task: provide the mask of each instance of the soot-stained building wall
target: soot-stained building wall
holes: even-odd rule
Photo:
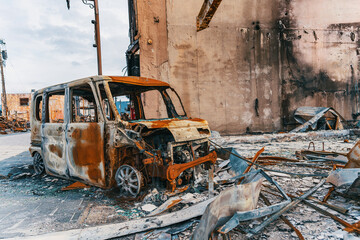
[[[140,76],[156,78],[170,83],[178,92],[182,99],[188,114],[192,117],[200,117],[208,120],[211,128],[226,134],[235,134],[261,131],[266,132],[287,130],[294,127],[293,112],[298,106],[317,106],[332,107],[339,111],[346,119],[356,118],[359,113],[359,89],[358,91],[360,44],[359,36],[360,22],[360,4],[355,0],[342,1],[330,0],[223,0],[216,12],[208,28],[197,33],[196,26],[196,18],[204,0],[129,0],[129,4],[134,4],[136,34],[132,40],[138,40],[140,49]]]

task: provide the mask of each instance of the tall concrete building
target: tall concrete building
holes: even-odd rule
[[[200,117],[208,120],[212,129],[228,134],[263,131],[280,131],[294,128],[293,112],[299,106],[310,106],[333,107],[348,120],[355,119],[360,115],[359,103],[360,11],[360,3],[356,0],[339,1],[330,0],[222,0],[210,23],[208,28],[198,32],[196,19],[203,4],[203,0],[129,0],[130,44],[127,54],[129,75],[139,75],[159,79],[170,83],[178,92],[182,99],[188,114],[192,117]],[[204,0],[208,5],[216,0]]]

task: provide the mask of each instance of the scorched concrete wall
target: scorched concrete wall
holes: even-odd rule
[[[213,18],[208,29],[196,32],[196,18],[204,0],[137,0],[137,22],[139,31],[141,75],[156,78],[170,83],[179,93],[183,100],[186,110],[191,117],[200,117],[208,120],[212,129],[227,134],[237,134],[249,131],[280,131],[294,128],[293,111],[300,106],[315,106],[334,107],[347,119],[351,119],[359,114],[359,93],[358,89],[359,67],[359,51],[360,3],[355,0],[340,1],[330,0],[223,0]]]

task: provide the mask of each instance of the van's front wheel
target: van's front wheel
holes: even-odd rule
[[[45,172],[45,168],[43,160],[41,156],[38,152],[36,152],[33,157],[33,161],[34,169],[36,174],[39,175],[43,174]]]
[[[115,178],[116,181],[118,186],[119,187],[121,192],[129,194],[134,197],[135,197],[139,194],[141,190],[142,180],[142,176],[140,172],[133,167],[128,165],[124,165],[120,166],[116,173]]]

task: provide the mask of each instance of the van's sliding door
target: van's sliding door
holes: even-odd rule
[[[90,84],[84,84],[79,86],[70,87],[70,96],[69,121],[66,132],[67,150],[67,160],[69,172],[71,178],[80,180],[91,183],[93,185],[104,187],[106,185],[105,174],[104,137],[104,125],[103,121],[99,121],[99,114],[97,105],[97,101],[94,95],[92,87]]]
[[[41,141],[41,145],[44,163],[46,170],[48,174],[66,177],[68,176],[67,170],[66,157],[66,145],[65,134],[67,118],[65,108],[67,101],[65,95],[65,88],[59,88],[59,90],[53,89],[55,90],[44,92],[44,97],[45,101],[43,103],[44,114],[45,116],[42,120],[42,125],[40,130],[42,139]]]

